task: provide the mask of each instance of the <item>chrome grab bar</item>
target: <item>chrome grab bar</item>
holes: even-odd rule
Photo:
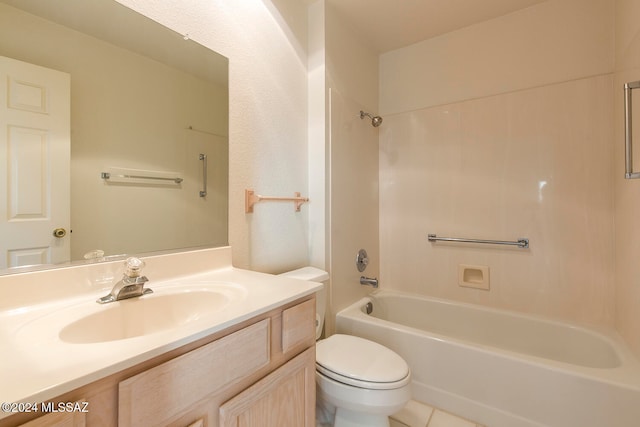
[[[503,245],[507,245],[516,246],[520,248],[529,248],[529,238],[518,238],[517,241],[505,241],[495,240],[473,239],[460,238],[442,237],[437,237],[436,234],[428,234],[428,239],[430,242],[443,241],[452,242],[471,243],[488,244]]]
[[[200,191],[199,194],[200,197],[206,197],[207,193],[207,155],[203,153],[199,154],[199,158],[203,163],[203,190]]]
[[[640,178],[640,172],[633,172],[632,127],[632,90],[640,88],[640,81],[624,83],[624,86],[625,132],[625,179],[636,179]]]
[[[114,177],[130,179],[138,179],[159,180],[173,181],[177,184],[181,183],[184,179],[177,177],[176,178],[172,177],[146,176],[141,175],[123,174],[113,174],[109,172],[101,172],[101,179],[108,180]]]

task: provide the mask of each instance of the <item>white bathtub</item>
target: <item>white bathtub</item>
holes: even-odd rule
[[[573,325],[520,314],[392,291],[383,290],[361,300],[337,314],[336,331],[371,339],[392,349],[405,358],[412,371],[414,399],[445,409],[491,427],[531,427],[535,426],[574,427],[640,427],[640,364],[615,333],[596,331]],[[373,312],[367,316],[365,306],[370,302]]]

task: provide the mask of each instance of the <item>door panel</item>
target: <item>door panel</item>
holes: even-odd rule
[[[14,267],[39,263],[58,263],[69,259],[70,248],[69,235],[59,238],[52,235],[55,228],[70,228],[70,167],[70,78],[69,74],[0,56],[0,268]]]

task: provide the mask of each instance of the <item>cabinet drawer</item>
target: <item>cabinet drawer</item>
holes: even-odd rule
[[[223,387],[233,384],[270,363],[270,319],[265,319],[259,322],[123,381],[119,385],[119,426],[141,426],[160,425],[184,411],[202,399]]]
[[[296,350],[300,351],[315,344],[315,310],[316,306],[315,299],[312,299],[299,304],[284,310],[282,316],[282,349],[284,354]]]

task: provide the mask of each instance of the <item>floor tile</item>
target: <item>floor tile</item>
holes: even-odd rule
[[[428,427],[476,427],[476,424],[472,422],[466,420],[436,409],[434,412],[428,425]]]
[[[404,408],[396,413],[391,418],[404,424],[410,427],[425,427],[433,413],[434,409],[428,405],[417,402],[411,399]]]
[[[390,427],[413,427],[413,426],[405,424],[405,423],[399,421],[392,418],[389,418]]]
[[[480,425],[435,408],[420,402],[410,400],[404,408],[393,415],[389,417],[390,427],[484,427]],[[316,420],[316,427],[330,427],[330,423],[326,424],[319,420]]]

